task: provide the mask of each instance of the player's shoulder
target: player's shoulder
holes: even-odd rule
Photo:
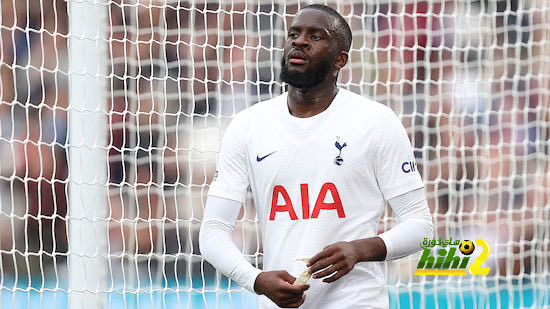
[[[272,116],[272,113],[281,111],[281,105],[286,103],[287,99],[287,92],[275,97],[268,100],[261,101],[253,105],[247,109],[247,112],[252,115],[258,117],[265,116],[267,117]]]
[[[345,102],[342,105],[350,116],[359,118],[362,120],[367,120],[376,122],[381,121],[385,121],[396,117],[395,113],[388,106],[348,90],[344,89],[339,89],[342,93],[341,100]]]
[[[265,121],[273,117],[273,115],[281,110],[281,104],[285,104],[283,103],[286,102],[286,93],[271,99],[259,102],[247,108],[240,112],[235,115],[233,121],[241,123],[260,122]]]

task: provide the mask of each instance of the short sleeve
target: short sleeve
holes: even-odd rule
[[[392,198],[424,186],[418,170],[412,147],[407,135],[406,131],[401,122],[391,109],[384,107],[384,111],[378,126],[376,149],[374,158],[375,172],[379,187],[385,199],[388,200]]]
[[[246,146],[244,142],[246,131],[244,120],[239,113],[232,121],[228,127],[222,140],[220,151],[218,156],[217,169],[209,190],[208,195],[224,198],[244,203],[249,185],[248,169],[246,161]]]

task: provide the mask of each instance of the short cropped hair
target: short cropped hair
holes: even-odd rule
[[[307,6],[301,9],[316,9],[324,12],[335,18],[337,21],[336,31],[341,40],[340,48],[345,52],[349,52],[352,42],[352,33],[349,25],[342,15],[335,10],[327,6],[319,4],[313,4]]]

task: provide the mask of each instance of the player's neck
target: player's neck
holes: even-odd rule
[[[312,88],[302,89],[289,86],[288,95],[288,107],[291,115],[300,118],[307,118],[319,114],[328,108],[338,92],[338,89],[335,82],[328,85],[324,83]]]

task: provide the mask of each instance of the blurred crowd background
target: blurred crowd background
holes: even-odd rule
[[[550,227],[550,4],[547,0],[395,1],[377,0],[328,2],[350,22],[354,37],[349,63],[341,73],[339,85],[390,106],[400,117],[412,141],[418,166],[423,176],[436,228],[436,238],[472,239],[485,237],[494,249],[491,276],[513,280],[548,275]],[[184,289],[203,274],[213,276],[215,271],[202,260],[198,247],[198,230],[223,130],[235,113],[262,100],[276,96],[285,90],[278,78],[282,44],[294,13],[312,1],[229,1],[113,0],[103,3],[107,12],[105,27],[107,54],[101,54],[107,66],[105,81],[107,127],[109,178],[105,191],[109,228],[107,257],[111,275],[124,273],[124,282],[161,280],[176,281]],[[1,0],[0,47],[0,244],[2,277],[15,277],[17,283],[58,277],[67,264],[68,185],[70,86],[69,48],[71,39],[70,20],[70,5],[61,0]],[[242,214],[233,237],[252,263],[261,264],[261,246],[253,207],[249,201]],[[411,258],[389,264],[389,282],[406,285],[413,280],[415,260]],[[395,222],[389,209],[381,222],[380,231],[390,228]]]

